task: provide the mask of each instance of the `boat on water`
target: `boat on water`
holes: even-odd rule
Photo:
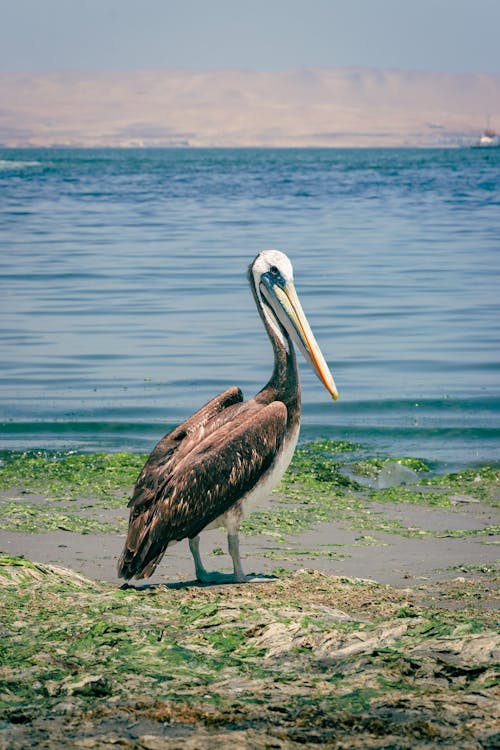
[[[484,131],[476,144],[473,145],[476,147],[483,148],[500,147],[500,138],[498,134],[492,129],[488,127]]]

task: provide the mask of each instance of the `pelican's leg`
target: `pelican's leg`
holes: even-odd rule
[[[208,572],[205,568],[202,561],[199,549],[199,544],[200,538],[198,534],[197,536],[189,540],[189,546],[194,560],[196,577],[200,581],[204,583],[223,583],[232,580],[232,575],[216,572]]]
[[[194,561],[196,578],[204,583],[209,575],[204,566],[201,557],[199,549],[199,545],[200,539],[199,534],[193,538],[189,540],[189,547]]]
[[[240,583],[245,582],[247,579],[243,571],[239,550],[239,537],[237,532],[235,533],[228,533],[228,550],[233,562],[234,574],[234,581]]]
[[[264,574],[260,575],[251,574],[247,576],[243,570],[239,550],[239,539],[238,532],[228,532],[228,550],[233,562],[234,573],[232,577],[235,583],[252,582],[267,582],[275,579],[275,576],[269,576]]]

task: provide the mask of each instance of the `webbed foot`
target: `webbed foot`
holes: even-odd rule
[[[196,570],[197,580],[202,583],[211,584],[218,584],[229,583],[234,582],[234,577],[232,573],[224,573],[216,571],[207,571],[205,569],[201,570]]]

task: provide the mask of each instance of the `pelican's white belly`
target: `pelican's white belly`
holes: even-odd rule
[[[228,533],[236,533],[245,517],[260,503],[268,499],[273,489],[281,479],[289,465],[293,456],[298,439],[300,428],[299,423],[293,430],[284,444],[283,449],[268,471],[248,493],[241,498],[231,508],[208,525],[206,529],[215,528],[223,526],[227,529]]]

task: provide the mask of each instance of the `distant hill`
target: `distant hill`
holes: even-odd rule
[[[500,129],[500,74],[457,74],[360,68],[294,70],[278,73],[231,70],[206,71],[183,69],[148,70],[125,73],[111,72],[50,72],[42,74],[0,73],[0,144],[8,146],[306,146],[378,146],[463,145],[478,137],[488,120]]]

